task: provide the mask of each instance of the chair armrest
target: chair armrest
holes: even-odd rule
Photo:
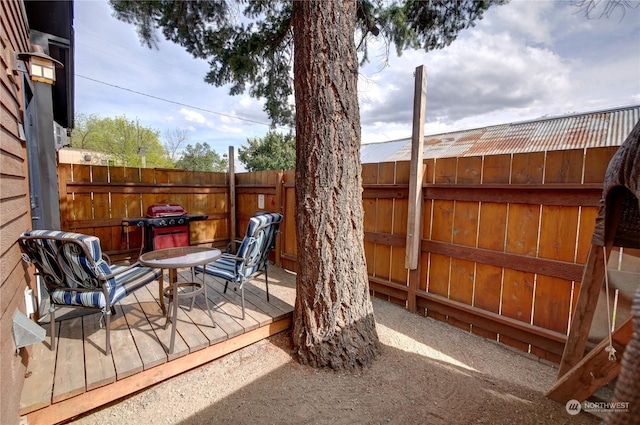
[[[101,255],[103,260],[106,261],[107,264],[110,265],[112,264],[110,257],[105,253],[103,252]]]
[[[242,240],[236,239],[234,239],[229,242],[225,250],[226,253],[230,253],[232,244],[234,244],[234,251],[236,250],[238,246],[242,243]]]
[[[244,261],[244,258],[236,256],[232,254],[226,253],[222,253],[221,256],[221,258],[232,260],[237,261],[235,262],[240,262]]]

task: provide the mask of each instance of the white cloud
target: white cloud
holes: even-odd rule
[[[552,34],[554,25],[554,7],[556,2],[550,1],[527,1],[517,0],[511,2],[508,7],[502,6],[493,7],[486,12],[484,19],[478,22],[476,27],[484,33],[503,32],[507,32],[518,38],[523,38],[532,43],[551,44],[553,40]]]
[[[205,117],[201,113],[191,110],[183,108],[179,111],[183,117],[186,121],[191,122],[193,122],[199,124],[206,124],[207,121]]]
[[[222,132],[227,133],[232,133],[239,134],[244,133],[242,129],[238,127],[232,127],[225,125],[221,125],[223,126],[216,126],[215,129]]]

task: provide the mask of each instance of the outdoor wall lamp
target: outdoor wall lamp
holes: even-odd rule
[[[63,64],[55,59],[45,54],[43,48],[38,45],[32,45],[32,52],[18,52],[17,55],[18,59],[28,61],[31,79],[35,81],[53,85],[55,83],[56,77],[55,68],[63,68]]]

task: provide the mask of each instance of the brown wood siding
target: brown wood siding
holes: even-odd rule
[[[26,171],[26,152],[24,143],[19,138],[19,122],[21,118],[22,97],[21,86],[21,74],[14,73],[11,52],[28,51],[29,47],[27,22],[21,1],[2,1],[0,5],[0,19],[1,25],[0,42],[3,53],[0,57],[2,68],[0,75],[0,257],[0,333],[2,337],[0,355],[2,366],[0,370],[0,424],[17,424],[19,420],[18,409],[20,395],[24,380],[25,367],[32,361],[29,348],[20,351],[20,355],[16,356],[12,330],[13,316],[17,309],[25,313],[24,291],[31,280],[24,267],[17,242],[20,233],[30,228]]]

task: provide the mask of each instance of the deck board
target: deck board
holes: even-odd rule
[[[143,365],[143,369],[146,370],[164,363],[168,360],[164,349],[160,343],[136,298],[132,295],[124,299],[120,302],[123,312],[136,346]]]
[[[105,354],[106,335],[104,329],[99,327],[100,313],[88,314],[73,318],[59,317],[55,351],[51,351],[49,345],[50,337],[32,347],[20,404],[20,414],[25,415],[29,424],[49,424],[63,422],[73,417],[112,402],[287,329],[291,326],[295,287],[295,278],[279,269],[281,274],[270,279],[270,290],[275,281],[271,302],[267,304],[263,281],[258,281],[256,287],[250,284],[245,287],[247,317],[242,321],[239,295],[233,291],[222,294],[224,286],[208,282],[208,298],[216,326],[213,327],[202,296],[197,296],[194,308],[190,310],[186,301],[180,303],[176,337],[176,355],[167,355],[170,339],[171,325],[164,329],[164,318],[159,305],[157,282],[136,291],[116,305],[116,313],[111,322],[111,356]]]
[[[234,320],[247,332],[258,328],[260,323],[248,314],[246,314],[244,319],[242,319],[242,311],[239,301],[237,305],[232,297],[217,291],[214,296],[216,307],[227,314]],[[207,291],[210,299],[213,291]]]
[[[85,367],[86,383],[86,390],[88,391],[110,383],[115,382],[116,378],[115,366],[111,355],[106,356],[106,332],[100,326],[100,321],[101,313],[84,316],[82,319],[84,338],[84,360],[87,367]]]
[[[143,363],[137,349],[136,344],[127,323],[123,310],[122,305],[116,305],[116,316],[113,318],[111,326],[111,346],[114,353],[113,358],[116,375],[116,379],[122,379],[144,370]]]
[[[227,334],[216,322],[215,327],[206,311],[206,305],[204,301],[204,297],[201,297],[196,300],[195,308],[189,311],[185,311],[185,313],[190,319],[200,330],[208,340],[210,345],[221,342],[229,338]],[[212,315],[214,315],[214,323],[215,321],[215,315],[212,309]]]
[[[178,308],[177,329],[176,333],[182,337],[188,347],[190,353],[204,348],[210,345],[207,337],[186,312],[191,309],[196,316],[199,309],[208,319],[208,314],[206,308],[194,303],[193,310],[191,307],[191,297],[180,301],[179,304],[182,308]],[[191,273],[181,273],[178,281],[192,281]],[[200,294],[194,298],[204,300],[204,294]],[[183,289],[187,293],[190,289]],[[211,324],[211,318],[208,323]]]
[[[273,318],[273,320],[277,320],[283,317],[289,313],[291,306],[285,303],[276,296],[270,293],[270,301],[267,300],[265,291],[250,284],[245,286],[245,298],[255,306]]]
[[[245,311],[246,315],[257,322],[258,326],[264,326],[274,321],[273,316],[265,313],[262,309],[259,308],[259,302],[247,289],[250,284],[245,284]],[[221,285],[217,286],[213,286],[222,290],[221,296],[239,308],[241,318],[241,298],[240,293],[230,289],[224,293],[224,286]],[[266,294],[265,299],[266,301]]]
[[[49,343],[51,336],[48,323],[45,327],[47,331],[46,339],[41,343],[33,345],[29,363],[26,372],[26,378],[24,384],[19,407],[20,411],[28,409],[35,410],[43,408],[51,404],[54,379],[57,350],[51,350]],[[59,335],[59,324],[56,324],[57,328],[56,335]]]
[[[67,320],[61,321],[58,342],[58,351],[56,359],[55,375],[53,389],[53,395],[52,402],[55,403],[77,395],[85,391],[85,372],[83,352],[82,323],[82,317],[77,317]]]
[[[156,298],[151,295],[151,293],[144,288],[140,290],[136,291],[132,294],[136,297],[150,324],[158,339],[163,346],[164,350],[168,353],[170,345],[172,323],[166,324],[166,320],[161,310]],[[173,353],[166,354],[169,361],[190,353],[187,344],[177,331],[176,333]]]

